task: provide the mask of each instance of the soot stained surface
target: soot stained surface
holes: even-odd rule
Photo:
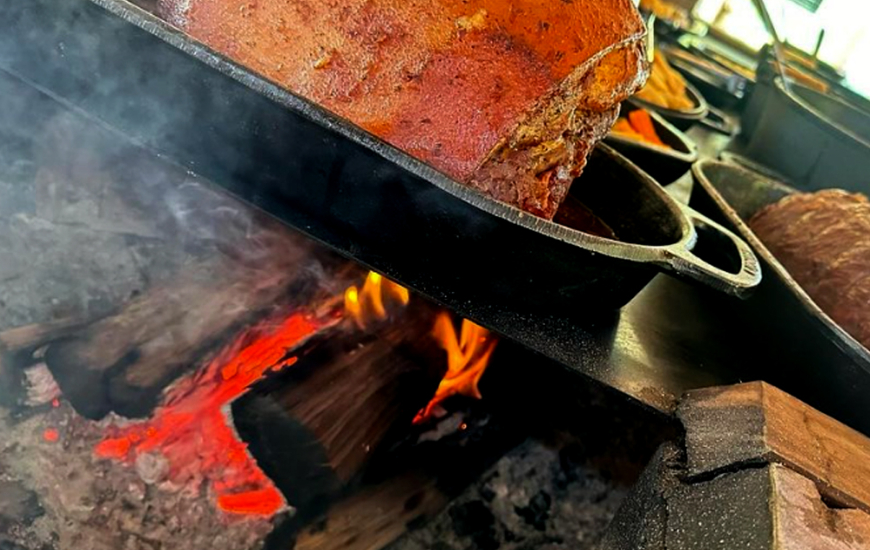
[[[477,549],[484,550],[521,550],[540,549],[551,550],[591,548],[613,516],[628,491],[628,486],[612,479],[605,470],[588,466],[577,455],[571,444],[556,448],[535,440],[529,440],[503,458],[439,516],[420,529],[412,532],[390,546],[390,550],[421,550],[426,549],[451,550]]]

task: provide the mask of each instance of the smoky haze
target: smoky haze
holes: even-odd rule
[[[175,62],[187,55],[165,45],[153,55],[140,55],[153,38],[87,0],[37,0],[0,4],[0,270],[0,329],[68,317],[95,318],[110,313],[148,288],[171,279],[192,266],[219,265],[213,258],[226,257],[225,265],[239,269],[272,265],[264,256],[274,253],[274,236],[288,233],[264,215],[193,172],[200,167],[219,166],[213,173],[228,181],[251,167],[250,147],[216,146],[216,129],[204,122],[206,113],[213,110],[243,126],[246,112],[232,107],[228,99],[216,96],[195,70],[202,64]],[[174,146],[195,154],[185,163],[170,155]],[[153,9],[152,1],[139,3]]]
[[[487,199],[313,104],[233,64],[184,36],[181,32],[120,0],[30,0],[0,4],[0,68],[30,84],[53,94],[130,141],[227,190],[320,241],[325,242],[396,281],[474,318],[471,305],[486,295],[499,292],[488,273],[517,272],[517,257],[480,244],[536,235],[515,211]],[[450,264],[466,266],[461,276],[439,277]],[[186,216],[184,201],[167,208]],[[526,262],[530,273],[538,273],[532,262]]]

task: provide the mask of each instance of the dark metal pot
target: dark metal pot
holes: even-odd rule
[[[698,64],[694,64],[684,58],[673,58],[670,62],[673,67],[698,89],[708,103],[724,109],[735,109],[744,98],[747,86],[746,79],[735,73],[722,69],[713,70]]]
[[[751,134],[741,152],[753,160],[765,165],[784,175],[800,189],[813,190],[835,187],[866,193],[870,192],[870,114],[849,104],[831,94],[826,94],[792,83],[787,91],[779,78],[770,85],[757,85],[743,119],[750,121],[747,129]]]
[[[684,175],[698,158],[697,145],[684,134],[653,111],[649,111],[654,127],[658,136],[668,147],[663,147],[643,141],[626,138],[612,132],[605,137],[605,142],[637,165],[661,184],[666,185],[674,181]],[[642,107],[625,103],[622,107],[622,114],[627,114]]]

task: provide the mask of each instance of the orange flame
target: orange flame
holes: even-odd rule
[[[359,328],[363,329],[376,320],[384,320],[389,316],[386,304],[397,303],[402,306],[407,305],[410,299],[409,292],[406,288],[391,281],[374,272],[369,272],[361,290],[354,286],[350,286],[345,292],[344,296],[345,312],[348,317],[352,318]]]
[[[454,395],[462,395],[479,399],[482,397],[477,386],[487,366],[498,340],[486,329],[466,319],[462,320],[461,330],[458,337],[452,321],[447,312],[438,313],[432,334],[447,353],[448,369],[437,390],[435,395],[426,407],[420,411],[414,419],[414,423],[421,423],[432,417],[434,411],[441,402]]]

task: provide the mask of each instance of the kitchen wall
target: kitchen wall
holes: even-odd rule
[[[809,52],[814,50],[820,31],[824,28],[825,34],[819,54],[820,59],[846,72],[848,81],[860,91],[870,95],[870,75],[866,74],[866,64],[861,61],[870,58],[870,3],[859,0],[824,0],[816,13],[812,13],[790,0],[765,0],[768,9],[782,39],[797,47]],[[695,15],[756,49],[768,42],[770,38],[751,0],[700,0],[695,7]]]

